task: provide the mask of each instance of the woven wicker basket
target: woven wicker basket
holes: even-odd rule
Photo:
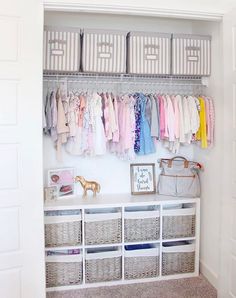
[[[80,256],[50,256],[46,258],[46,286],[49,287],[53,287],[70,285],[74,285],[81,284],[82,282],[82,257]]]
[[[125,279],[135,279],[148,278],[157,277],[159,274],[159,253],[157,249],[145,249],[147,250],[129,251],[125,251],[124,267]]]
[[[85,217],[85,244],[87,245],[120,243],[122,240],[122,227],[121,214],[119,211],[118,213],[94,214],[86,214]],[[103,219],[106,218],[106,220]]]
[[[130,242],[152,240],[158,240],[160,236],[160,222],[159,211],[142,211],[144,212],[137,211],[139,212],[125,212],[125,217],[124,234],[125,242]]]
[[[183,273],[190,273],[195,271],[195,249],[194,245],[191,244],[186,247],[184,246],[163,248],[162,261],[162,275],[169,275]]]
[[[109,281],[120,280],[122,276],[122,265],[121,267],[122,262],[121,251],[119,250],[120,251],[115,251],[108,253],[109,252],[96,253],[91,256],[86,255],[85,266],[86,283],[91,283]]]
[[[183,238],[184,237],[195,237],[196,219],[195,212],[195,208],[187,208],[185,209],[167,210],[163,210],[163,239]]]
[[[46,216],[45,219],[45,243],[46,247],[67,246],[77,245],[81,244],[81,215],[76,215],[78,216]]]

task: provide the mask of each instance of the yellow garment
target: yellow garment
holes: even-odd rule
[[[206,148],[208,147],[207,139],[206,124],[205,104],[205,103],[204,99],[200,97],[199,99],[200,107],[199,118],[200,116],[200,124],[199,129],[196,135],[196,139],[201,141],[201,147],[205,149]]]

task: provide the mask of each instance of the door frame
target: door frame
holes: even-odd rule
[[[121,5],[117,5],[111,4],[107,5],[101,4],[88,4],[80,3],[79,1],[69,2],[65,0],[61,1],[56,1],[52,2],[47,0],[43,0],[44,6],[44,11],[54,11],[75,12],[90,13],[111,14],[140,16],[157,17],[172,18],[189,19],[194,20],[217,21],[222,21],[224,13],[207,12],[186,10],[167,9],[152,7],[141,7]]]

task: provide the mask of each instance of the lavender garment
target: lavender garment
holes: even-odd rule
[[[149,126],[151,126],[151,119],[152,113],[152,109],[151,105],[152,105],[151,99],[151,95],[145,95],[146,99],[146,104],[145,113],[145,117],[148,122]]]
[[[134,149],[135,153],[138,153],[140,150],[140,134],[141,116],[141,101],[138,95],[139,94],[135,94],[134,98],[136,99],[135,106],[134,105],[135,117],[135,136]]]

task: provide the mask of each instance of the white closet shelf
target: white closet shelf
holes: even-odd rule
[[[114,243],[110,244],[104,244],[94,245],[90,245],[66,246],[51,247],[47,247],[46,246],[45,251],[49,251],[68,250],[78,249],[87,248],[95,248],[106,247],[121,246],[124,244],[122,243]],[[196,237],[187,237],[185,238],[163,239],[162,241],[160,240],[150,240],[142,241],[130,242],[126,242],[125,245],[130,245],[149,244],[156,244],[168,242],[183,241],[192,241],[196,240]]]
[[[81,196],[76,196],[66,199],[59,199],[54,202],[50,202],[46,203],[44,209],[45,211],[56,210],[65,210],[93,208],[103,208],[127,206],[144,206],[165,204],[188,203],[193,203],[197,202],[195,198],[181,198],[170,196],[165,196],[156,194],[140,195],[135,195],[127,194],[121,193],[123,194],[100,194],[95,197],[89,196],[85,198]]]
[[[150,84],[173,85],[187,85],[202,86],[207,85],[207,81],[206,77],[196,76],[190,76],[168,75],[143,75],[121,74],[106,74],[84,73],[73,74],[71,73],[63,73],[59,74],[53,73],[44,73],[44,82],[55,82],[66,81],[70,83],[75,82],[82,82],[87,84],[96,82],[102,84],[112,83],[113,84]]]

